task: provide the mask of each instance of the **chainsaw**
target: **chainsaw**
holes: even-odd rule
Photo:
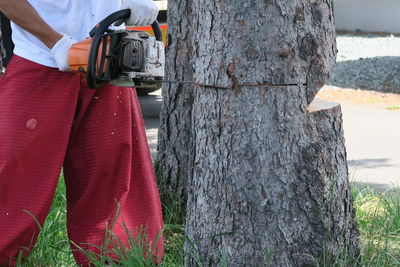
[[[72,71],[86,76],[88,87],[95,89],[108,84],[122,87],[151,88],[159,89],[164,78],[165,56],[165,49],[162,40],[162,34],[158,20],[151,25],[155,38],[145,31],[129,30],[114,30],[109,27],[117,21],[129,18],[131,10],[125,9],[113,13],[104,19],[89,32],[90,38],[76,43],[70,48],[68,56],[68,62]]]

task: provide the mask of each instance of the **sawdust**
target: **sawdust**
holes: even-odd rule
[[[324,86],[317,95],[317,97],[323,100],[341,103],[346,103],[350,104],[363,105],[383,109],[400,111],[400,94],[388,93],[384,93],[376,91],[366,90],[357,90],[353,89],[336,87],[332,86]]]

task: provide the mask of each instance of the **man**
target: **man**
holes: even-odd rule
[[[125,22],[130,25],[149,25],[156,19],[158,9],[152,0],[125,0],[121,5],[120,0],[0,0],[0,9],[12,22],[13,40],[15,44],[14,55],[0,81],[0,265],[14,265],[20,250],[26,258],[40,231],[31,215],[43,224],[51,204],[60,171],[62,166],[67,188],[67,221],[68,235],[72,243],[96,252],[96,246],[102,246],[107,225],[121,242],[126,243],[129,231],[134,235],[144,230],[152,246],[158,239],[156,255],[160,258],[163,252],[162,240],[159,236],[162,230],[162,218],[159,197],[145,134],[144,125],[136,95],[132,89],[106,86],[96,90],[88,89],[84,78],[70,72],[67,60],[69,49],[74,42],[86,39],[91,28],[112,12],[125,8],[131,8],[131,17]],[[89,265],[87,258],[72,245],[74,256],[78,265]]]

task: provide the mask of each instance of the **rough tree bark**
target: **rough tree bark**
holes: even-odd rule
[[[163,103],[160,116],[160,126],[158,140],[158,168],[162,175],[162,182],[166,184],[169,190],[186,201],[186,182],[188,173],[191,169],[191,164],[189,148],[191,141],[191,115],[193,99],[193,85],[189,84],[182,84],[172,83],[164,86],[162,91],[163,99]],[[193,80],[193,69],[190,61],[192,57],[191,37],[192,33],[192,27],[191,23],[192,13],[192,0],[183,1],[177,0],[170,0],[168,4],[168,27],[169,42],[167,50],[166,72],[167,76],[167,80],[182,81],[189,81]]]
[[[195,80],[197,85],[194,96],[192,115],[193,172],[189,178],[186,233],[191,241],[186,244],[187,266],[196,266],[199,259],[205,266],[220,266],[222,259],[230,266],[315,266],[322,263],[332,266],[336,257],[346,251],[351,258],[358,255],[357,238],[351,194],[349,186],[340,107],[336,105],[309,105],[333,69],[336,53],[335,36],[331,1],[285,0],[245,1],[223,0],[194,1],[193,7]],[[194,243],[199,257],[192,251]]]

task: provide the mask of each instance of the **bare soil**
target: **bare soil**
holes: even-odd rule
[[[337,87],[331,86],[324,86],[317,95],[317,97],[324,100],[333,102],[354,104],[370,106],[375,108],[379,108],[383,109],[400,111],[400,94],[390,93],[385,93],[376,91],[344,88]]]

